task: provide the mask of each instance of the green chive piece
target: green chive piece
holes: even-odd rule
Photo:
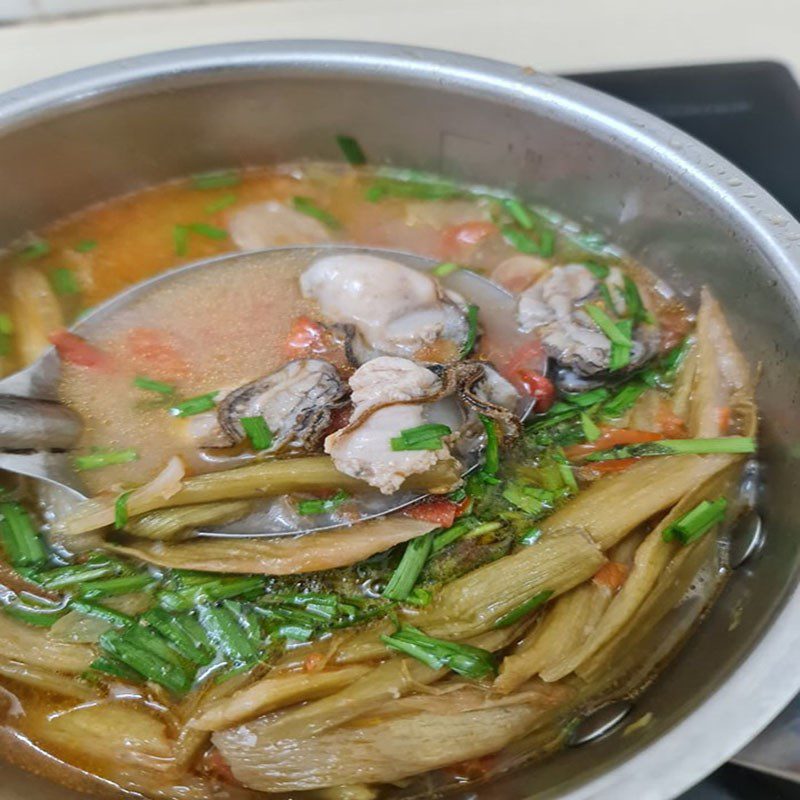
[[[147,573],[142,573],[131,575],[126,575],[100,580],[92,581],[82,584],[80,590],[80,597],[84,600],[92,600],[107,597],[111,597],[143,591],[155,584],[156,580],[153,576]]]
[[[85,239],[80,241],[75,245],[74,250],[81,253],[85,253],[90,252],[95,249],[98,245],[98,241],[91,239]]]
[[[539,254],[544,258],[548,258],[552,257],[555,251],[555,232],[550,229],[543,229],[539,236]]]
[[[0,538],[9,561],[16,567],[31,567],[43,563],[47,558],[47,553],[42,540],[37,531],[29,514],[18,502],[2,502],[0,506]]]
[[[90,557],[84,564],[73,564],[40,572],[33,577],[36,583],[48,589],[63,589],[80,584],[88,583],[120,574],[123,569],[122,563],[102,555]]]
[[[475,347],[478,333],[478,321],[479,307],[473,304],[469,304],[466,315],[468,327],[467,335],[459,355],[459,360],[463,360],[469,356]]]
[[[554,593],[553,590],[544,590],[523,603],[503,616],[495,622],[493,628],[502,628],[512,625],[524,617],[536,608],[547,602]]]
[[[258,654],[247,635],[230,609],[218,606],[201,606],[198,611],[200,622],[212,643],[228,658],[236,662],[251,662],[257,659]]]
[[[237,202],[237,196],[232,193],[228,193],[215,200],[211,201],[204,207],[204,211],[209,214],[217,213],[230,207]]]
[[[338,219],[330,213],[316,205],[311,198],[303,196],[295,196],[292,200],[292,207],[299,212],[316,219],[324,224],[328,227],[334,230],[340,229],[342,226]]]
[[[482,414],[478,414],[479,418],[485,430],[486,440],[484,459],[483,474],[491,476],[495,476],[499,469],[500,464],[499,447],[499,439],[497,431],[497,424],[494,419]]]
[[[49,277],[51,285],[55,293],[60,296],[66,296],[78,294],[82,291],[74,272],[70,269],[66,268],[57,268],[50,272]]]
[[[606,400],[610,395],[609,390],[600,386],[599,388],[578,394],[570,395],[565,396],[566,402],[581,408],[585,408],[590,407]]]
[[[444,181],[436,177],[423,174],[416,174],[415,178],[378,178],[370,185],[365,194],[365,198],[370,202],[378,202],[387,197],[428,200],[447,199],[454,199],[466,195],[465,190],[452,183]]]
[[[503,498],[513,505],[535,518],[543,516],[553,508],[556,498],[554,492],[534,486],[529,486],[514,482],[509,482],[502,494]]]
[[[571,493],[577,493],[579,489],[575,476],[568,460],[565,455],[562,447],[558,447],[554,456],[560,477],[564,484]]]
[[[601,433],[599,428],[585,412],[581,412],[580,417],[582,427],[586,440],[590,442],[594,442],[600,437]]]
[[[349,498],[348,493],[343,490],[338,490],[331,498],[325,499],[315,499],[301,500],[297,505],[297,510],[300,515],[315,515],[332,512]]]
[[[431,549],[431,554],[435,554],[461,538],[479,526],[479,521],[474,517],[462,517],[455,522],[450,528],[438,531],[434,531],[435,535],[433,541]]]
[[[684,545],[690,544],[700,538],[712,528],[724,519],[727,507],[727,501],[723,496],[713,501],[704,500],[662,531],[662,537],[665,542],[677,540]]]
[[[35,260],[43,257],[47,255],[51,252],[51,246],[46,240],[39,238],[35,238],[18,253],[19,257],[28,260]]]
[[[386,646],[415,658],[433,669],[439,669],[446,667],[463,676],[474,679],[481,679],[495,675],[497,671],[497,664],[494,656],[486,650],[469,645],[445,641],[428,636],[418,629],[409,625],[402,625],[394,634],[380,636]]]
[[[2,606],[3,611],[9,616],[26,624],[42,628],[49,628],[59,619],[67,613],[67,609],[62,602],[55,602],[25,593],[16,597],[13,601]]]
[[[701,455],[719,453],[749,454],[756,451],[756,445],[753,437],[733,437],[662,440],[632,445],[619,446],[609,450],[593,453],[586,457],[587,462],[614,460],[624,458],[660,456],[679,454],[697,454]]]
[[[445,277],[461,269],[459,265],[453,262],[443,262],[432,269],[431,274],[436,277]]]
[[[592,261],[583,261],[583,266],[593,274],[597,278],[602,280],[609,276],[610,270],[607,265]]]
[[[254,417],[244,417],[240,418],[240,423],[254,450],[259,451],[267,450],[272,445],[273,439],[273,433],[269,428],[264,418],[260,416]]]
[[[188,251],[189,230],[187,226],[180,224],[173,226],[173,243],[174,251],[177,256],[185,256]]]
[[[128,499],[132,493],[132,489],[121,493],[115,500],[114,511],[114,530],[120,530],[124,528],[128,521],[128,514],[127,503]]]
[[[535,544],[542,536],[542,532],[540,528],[532,528],[526,532],[519,538],[519,542],[521,545],[528,546]]]
[[[631,317],[634,322],[643,322],[653,324],[654,320],[653,316],[646,308],[642,300],[640,293],[636,284],[630,276],[625,275],[623,282],[623,289],[622,293],[625,301],[627,315]]]
[[[192,187],[198,189],[207,190],[237,186],[241,183],[241,176],[238,170],[218,170],[205,173],[193,175],[190,179]]]
[[[170,413],[175,416],[182,417],[193,416],[211,410],[215,408],[215,399],[218,394],[218,390],[208,393],[190,398],[175,405],[170,409]]]
[[[390,442],[391,450],[396,451],[419,450],[438,450],[443,446],[442,438],[452,433],[451,429],[446,425],[438,423],[428,423],[413,428],[401,430],[399,437],[392,438]]]
[[[609,365],[610,371],[614,371],[624,368],[630,363],[631,345],[619,344],[612,341]],[[630,318],[616,323],[617,330],[628,340],[632,341],[632,334],[633,322]]]
[[[142,619],[166,638],[179,653],[190,661],[199,665],[208,665],[214,658],[214,649],[202,626],[192,615],[187,613],[175,615],[161,608],[154,608],[143,615]]]
[[[219,240],[228,239],[228,232],[225,230],[216,226],[201,222],[187,224],[185,227],[191,232],[205,237],[210,239]]]
[[[10,314],[4,312],[0,314],[0,334],[11,335],[14,331],[13,323]]]
[[[82,456],[75,457],[74,462],[75,467],[80,471],[102,468],[114,465],[129,463],[138,460],[139,456],[136,450],[129,448],[122,450],[115,451],[109,450],[98,450]]]
[[[418,607],[424,607],[430,604],[433,596],[431,592],[421,587],[415,587],[405,599],[404,601],[406,605],[410,605]]]
[[[164,395],[173,395],[176,391],[175,386],[144,376],[138,375],[133,379],[134,386],[140,389],[153,392]]]
[[[336,141],[345,158],[350,165],[355,166],[361,166],[367,163],[367,158],[362,148],[357,140],[352,136],[340,134],[336,136]]]
[[[502,226],[501,233],[506,241],[517,250],[523,253],[531,255],[541,255],[540,246],[531,237],[511,226]]]
[[[142,675],[117,659],[109,656],[100,656],[91,663],[90,669],[132,682],[140,682],[142,679]]]
[[[520,226],[528,231],[534,229],[534,219],[529,210],[519,201],[515,199],[510,199],[503,202],[503,207]]]
[[[217,577],[205,574],[195,581],[190,581],[173,591],[166,590],[158,593],[159,604],[164,608],[171,611],[183,611],[190,610],[202,603],[210,603],[232,598],[251,599],[261,596],[264,591],[264,579],[258,576],[247,576],[235,577],[231,576]]]
[[[627,384],[615,395],[601,407],[601,415],[607,419],[615,419],[620,417],[629,410],[646,390],[647,386],[642,383],[635,382]]]
[[[402,559],[393,573],[382,594],[389,599],[401,601],[405,600],[412,591],[417,580],[425,564],[431,553],[435,532],[431,531],[410,541],[406,546]]]
[[[107,622],[116,628],[125,628],[136,624],[135,618],[111,608],[83,599],[74,599],[69,604],[71,609],[81,614]]]
[[[589,315],[598,327],[606,336],[611,343],[629,347],[633,345],[631,338],[623,333],[616,324],[601,307],[595,304],[587,304],[582,307]]]

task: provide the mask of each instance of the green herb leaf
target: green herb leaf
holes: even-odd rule
[[[361,166],[367,163],[367,159],[363,150],[357,140],[352,136],[340,134],[336,136],[336,141],[345,158],[350,165],[355,166]]]
[[[638,444],[620,446],[604,451],[593,453],[587,456],[585,461],[590,462],[605,461],[626,458],[659,456],[681,454],[705,454],[722,453],[749,454],[755,452],[756,446],[753,437],[733,437],[706,438],[663,440]]]
[[[523,603],[496,621],[493,628],[502,628],[512,625],[546,602],[554,594],[553,590],[544,590]]]
[[[28,260],[35,260],[43,257],[47,255],[51,252],[51,246],[46,240],[39,238],[35,238],[18,253],[19,257]]]
[[[401,560],[391,577],[383,592],[383,596],[390,599],[401,601],[405,600],[411,592],[427,560],[431,553],[435,532],[431,531],[408,542]]]
[[[723,496],[713,501],[704,500],[662,531],[662,537],[665,542],[677,540],[684,545],[690,544],[701,537],[724,519],[727,507],[727,501]]]
[[[520,537],[519,542],[521,545],[528,546],[535,544],[542,536],[542,530],[539,528],[531,528]]]
[[[508,502],[535,518],[543,516],[553,508],[556,498],[554,492],[534,486],[529,486],[516,482],[510,482],[503,491],[502,495]]]
[[[462,196],[466,193],[464,189],[435,177],[417,173],[415,178],[380,177],[375,180],[366,191],[365,198],[370,202],[378,202],[387,197],[430,200],[443,199],[454,199]]]
[[[114,609],[83,599],[74,599],[69,604],[71,609],[86,616],[102,620],[110,624],[116,628],[124,628],[132,626],[136,624],[135,618]]]
[[[592,261],[583,261],[583,266],[593,274],[597,278],[602,280],[609,276],[610,270],[607,265]]]
[[[207,190],[237,186],[241,183],[241,176],[238,170],[219,170],[200,174],[193,175],[190,180],[193,188]]]
[[[408,429],[402,430],[399,437],[392,438],[390,442],[391,450],[396,451],[423,450],[439,450],[443,445],[442,438],[453,433],[447,425],[436,423],[430,423]]]
[[[301,500],[297,505],[297,510],[300,515],[316,515],[331,512],[337,508],[349,498],[348,493],[343,490],[338,490],[331,498],[325,499],[313,499]]]
[[[526,234],[518,230],[512,226],[502,226],[501,233],[506,241],[517,250],[523,253],[531,255],[541,255],[540,245]]]
[[[9,561],[16,567],[31,567],[43,563],[47,558],[47,552],[43,542],[37,531],[29,514],[18,502],[1,502],[0,507],[0,538]]]
[[[623,368],[630,363],[631,345],[621,344],[612,341],[609,365],[610,371],[615,371]],[[617,330],[626,338],[632,341],[632,334],[633,322],[630,318],[616,323]]]
[[[174,251],[177,256],[185,256],[188,251],[189,230],[187,226],[180,224],[173,226],[173,241]]]
[[[484,465],[482,469],[483,474],[491,476],[495,476],[499,469],[500,464],[499,445],[499,439],[497,431],[497,424],[494,419],[482,414],[478,414],[479,418],[484,428],[486,437],[486,443],[484,451]]]
[[[210,202],[204,207],[204,211],[209,214],[217,213],[234,205],[237,201],[237,196],[232,193],[228,193],[215,200]]]
[[[142,390],[154,392],[163,395],[172,395],[176,392],[176,388],[172,385],[144,376],[139,375],[134,378],[134,386]]]
[[[442,550],[479,526],[479,520],[475,517],[461,517],[449,528],[442,530],[432,532],[435,534],[432,545],[431,554],[434,554]]]
[[[139,456],[135,449],[129,448],[122,450],[115,451],[109,450],[98,450],[85,455],[75,457],[74,462],[75,467],[80,471],[102,468],[109,466],[129,463],[138,460]]]
[[[612,343],[630,348],[632,345],[631,337],[626,335],[601,307],[595,304],[587,304],[582,307],[589,315],[598,327]]]
[[[533,217],[529,210],[519,201],[515,199],[510,199],[503,202],[503,207],[520,226],[527,230],[533,230],[535,222]]]
[[[469,356],[475,347],[478,333],[478,321],[479,307],[471,303],[467,309],[466,317],[468,326],[467,336],[459,354],[459,360],[463,360]]]
[[[251,642],[246,632],[230,609],[218,606],[201,606],[198,611],[200,622],[212,643],[228,658],[236,662],[254,662],[257,658],[258,652]]]
[[[496,660],[490,652],[473,646],[441,640],[428,636],[418,629],[409,625],[403,625],[394,634],[380,636],[386,646],[415,658],[433,669],[440,669],[446,667],[463,676],[474,679],[480,679],[496,675],[497,669]]]
[[[461,269],[459,265],[453,262],[443,262],[432,269],[431,274],[436,277],[445,277]]]
[[[272,445],[273,439],[273,433],[269,428],[264,418],[260,416],[254,417],[244,417],[240,418],[240,422],[245,433],[250,441],[252,448],[257,451],[267,450]]]
[[[223,240],[228,238],[228,232],[225,230],[207,223],[199,222],[194,223],[190,223],[185,226],[190,232],[203,236],[210,239],[219,240]]]
[[[131,575],[123,575],[107,579],[92,581],[82,584],[80,590],[80,598],[86,600],[92,600],[105,597],[113,597],[143,591],[151,587],[156,583],[156,579],[148,573],[140,573]]]
[[[74,250],[81,253],[85,253],[90,252],[95,249],[98,245],[98,241],[91,239],[82,240],[75,245]]]
[[[209,411],[215,408],[215,399],[218,394],[218,390],[205,394],[193,397],[172,406],[170,412],[173,416],[184,417],[192,416]]]
[[[594,442],[600,437],[601,433],[598,427],[585,412],[581,412],[580,417],[582,427],[586,440],[590,442]]]
[[[173,614],[161,608],[153,608],[141,618],[156,630],[183,656],[194,663],[200,665],[206,665],[212,662],[214,655],[214,648],[201,624],[190,613],[178,614]]]
[[[120,530],[124,528],[128,521],[128,515],[127,502],[133,490],[123,492],[116,498],[114,508],[114,530]]]
[[[321,222],[331,229],[336,230],[342,227],[341,223],[332,214],[316,205],[311,198],[302,196],[295,196],[292,200],[292,204],[294,209]]]
[[[539,254],[544,258],[549,258],[553,256],[555,249],[555,232],[550,229],[543,229],[539,235]]]
[[[79,294],[81,289],[74,272],[70,269],[66,268],[58,268],[51,271],[49,275],[51,285],[55,293],[60,296],[66,296]]]

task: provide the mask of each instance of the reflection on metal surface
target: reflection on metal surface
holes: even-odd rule
[[[736,524],[731,532],[729,550],[729,561],[731,568],[737,569],[759,552],[763,545],[764,539],[764,530],[761,516],[753,509],[744,514]]]
[[[574,729],[569,741],[570,746],[576,746],[583,745],[596,740],[610,733],[630,714],[634,706],[630,701],[616,701],[595,710],[581,720]]]

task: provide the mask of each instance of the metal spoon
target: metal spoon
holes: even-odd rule
[[[82,421],[75,413],[58,402],[60,359],[52,347],[29,367],[0,381],[0,469],[42,480],[60,487],[79,499],[85,499],[86,491],[79,472],[74,469],[70,451],[78,443],[82,430]],[[139,301],[146,301],[155,293],[171,288],[198,270],[213,269],[220,272],[255,263],[264,268],[288,256],[310,263],[317,258],[333,254],[365,254],[392,259],[414,269],[430,271],[438,262],[403,252],[338,245],[321,245],[269,249],[250,253],[237,253],[196,262],[162,274],[135,285],[95,308],[71,327],[73,334],[90,339],[101,336],[117,315]],[[483,325],[490,335],[504,337],[508,341],[521,336],[515,326],[515,304],[513,296],[497,285],[470,270],[458,270],[440,281],[480,306]],[[301,527],[289,525],[275,531],[238,523],[200,533],[206,535],[237,536],[279,536],[310,532],[342,525],[338,521],[315,518]],[[397,496],[376,496],[362,518],[369,519],[395,511],[424,496],[407,492]],[[528,406],[520,410],[523,416],[531,410]]]

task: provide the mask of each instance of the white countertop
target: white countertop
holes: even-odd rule
[[[82,66],[131,55],[198,44],[258,39],[313,38],[357,39],[422,45],[462,51],[532,66],[545,71],[562,72],[670,64],[767,59],[783,61],[800,73],[800,0],[496,0],[267,0],[227,3],[140,10],[0,27],[0,90]]]

